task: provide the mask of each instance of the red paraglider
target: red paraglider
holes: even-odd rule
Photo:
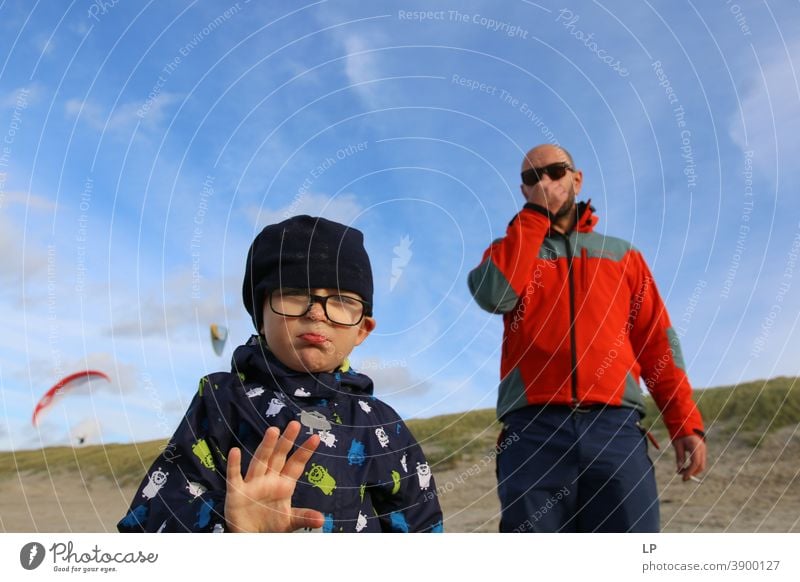
[[[94,370],[85,370],[67,376],[63,378],[45,393],[35,407],[32,418],[32,424],[36,426],[40,413],[51,405],[56,398],[67,391],[71,391],[78,387],[88,383],[94,380],[101,379],[111,382],[110,378],[102,372]]]

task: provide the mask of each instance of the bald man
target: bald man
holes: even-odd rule
[[[677,470],[685,482],[705,470],[706,456],[702,418],[693,401],[680,346],[652,276],[641,254],[627,241],[593,232],[598,220],[589,202],[575,202],[583,187],[583,175],[564,148],[546,143],[530,150],[522,161],[521,190],[526,203],[510,223],[504,236],[486,249],[481,264],[469,273],[468,285],[480,308],[503,315],[504,326],[497,414],[503,425],[497,462],[498,490],[502,509],[501,532],[650,532],[659,531],[659,505],[653,467],[647,454],[647,434],[640,423],[645,410],[640,378],[660,409],[676,454]]]

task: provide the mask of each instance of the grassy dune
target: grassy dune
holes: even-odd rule
[[[50,447],[37,450],[6,453],[0,453],[0,479],[19,473],[46,473],[75,472],[80,473],[87,480],[103,476],[116,479],[122,484],[140,480],[149,466],[167,442],[167,440],[128,444],[95,445],[76,448],[68,447]]]
[[[695,390],[694,397],[704,419],[708,438],[728,441],[732,439],[747,446],[758,446],[765,437],[784,427],[800,424],[800,378],[779,377],[769,380],[760,380],[737,385]],[[408,424],[422,445],[431,463],[441,470],[452,467],[465,457],[489,454],[494,446],[500,427],[494,420],[494,410],[480,410],[470,412],[409,421]],[[653,399],[646,397],[647,414],[643,424],[650,427],[662,443],[669,439]]]
[[[800,378],[779,377],[769,380],[762,380],[731,386],[718,387],[695,391],[694,397],[703,416],[709,438],[729,440],[733,438],[750,446],[757,446],[763,438],[784,427],[800,424]],[[648,399],[648,414],[646,420],[656,432],[666,433],[658,418],[657,410],[651,399]]]
[[[705,419],[709,439],[735,440],[751,447],[757,446],[765,436],[783,427],[800,423],[800,383],[797,378],[778,377],[770,380],[696,391],[695,398]],[[165,439],[125,445],[89,446],[77,448],[55,447],[32,451],[0,453],[0,479],[20,473],[43,473],[78,472],[86,478],[109,477],[122,484],[138,481],[166,443]],[[444,470],[452,467],[462,460],[490,454],[498,435],[499,427],[494,418],[494,411],[488,409],[408,421],[409,426],[422,445],[435,470]],[[664,437],[664,432],[653,402],[648,400],[648,415],[646,421],[652,425],[654,431]]]

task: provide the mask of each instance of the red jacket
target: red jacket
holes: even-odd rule
[[[644,411],[640,381],[642,377],[661,412],[672,439],[703,432],[702,418],[693,401],[678,340],[650,272],[641,254],[628,242],[593,232],[597,219],[588,203],[579,203],[577,227],[566,236],[553,230],[543,208],[528,203],[509,225],[505,237],[494,242],[485,252],[482,263],[469,274],[469,287],[477,303],[485,310],[503,314],[504,324],[498,404],[498,418],[511,411],[532,404],[554,404],[574,406],[607,405],[632,407]]]

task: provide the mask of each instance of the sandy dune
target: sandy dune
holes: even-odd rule
[[[675,477],[675,463],[672,448],[650,456],[655,462],[661,502],[661,516],[662,532],[800,532],[800,444],[800,428],[792,427],[773,434],[756,448],[738,444],[709,442],[710,464],[702,483],[684,482]],[[480,460],[436,475],[446,518],[446,531],[496,532],[499,522],[499,503],[496,496],[494,466],[490,464],[469,478],[468,469],[482,468]]]
[[[772,435],[756,448],[730,442],[710,442],[711,465],[702,483],[684,483],[674,477],[674,458],[671,450],[653,456],[661,495],[662,529],[668,532],[800,532],[800,428],[788,427]],[[79,473],[19,475],[0,480],[0,530],[8,532],[84,532],[115,531],[115,524],[125,512],[135,489],[135,483],[121,486],[109,479],[95,478],[85,481]],[[435,473],[446,518],[445,529],[450,532],[497,532],[499,507],[495,491],[494,465],[480,459],[466,460],[454,469]]]

